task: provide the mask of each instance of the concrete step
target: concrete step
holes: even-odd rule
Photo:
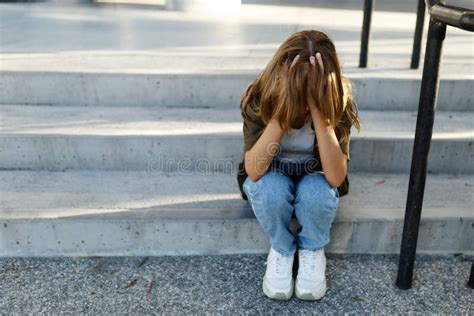
[[[43,106],[5,106],[0,107],[2,114],[2,122],[0,140],[0,168],[6,170],[42,170],[61,171],[71,169],[117,170],[133,170],[160,173],[179,170],[183,172],[197,170],[204,172],[220,171],[226,173],[233,173],[243,154],[242,119],[238,108],[228,109],[126,107],[111,108],[105,107]],[[365,111],[359,112],[364,125],[359,135],[352,130],[350,171],[387,172],[408,172],[410,167],[416,117],[416,111]],[[474,112],[437,112],[428,166],[429,173],[474,173],[473,127]]]
[[[2,104],[58,105],[101,106],[167,106],[178,107],[182,106],[231,108],[238,105],[242,94],[263,68],[269,58],[238,56],[217,58],[213,56],[183,57],[156,54],[131,57],[127,54],[71,54],[25,54],[19,57],[13,54],[2,57]],[[421,70],[383,68],[363,70],[353,67],[343,69],[353,84],[356,101],[361,109],[378,110],[417,110],[421,83]],[[446,111],[471,111],[474,100],[471,90],[474,83],[474,78],[471,73],[464,71],[455,75],[442,76],[439,88],[438,109]],[[105,69],[97,64],[127,65],[116,69]],[[199,63],[199,67],[183,67]],[[24,85],[28,89],[18,89]]]
[[[1,4],[0,27],[7,30],[0,39],[2,50],[0,68],[2,79],[0,83],[0,102],[4,104],[150,106],[202,106],[235,107],[246,87],[266,65],[281,43],[296,30],[313,29],[324,31],[335,43],[345,73],[354,83],[358,102],[363,109],[384,110],[415,110],[418,104],[421,70],[409,70],[416,16],[416,2],[410,12],[385,12],[377,7],[373,17],[368,70],[358,69],[362,15],[362,4],[357,1],[358,10],[243,4],[241,9],[231,14],[204,14],[197,12],[188,12],[132,9],[102,6],[55,6],[40,4],[23,5]],[[447,111],[470,111],[474,102],[471,91],[474,69],[474,54],[471,35],[467,32],[449,27],[444,47],[438,108]],[[422,62],[425,46],[425,34],[422,45]]]
[[[340,0],[336,1],[330,0],[242,0],[242,3],[253,4],[271,5],[296,6],[330,8],[341,9],[362,10],[363,4],[357,0]],[[409,0],[399,0],[395,2],[390,0],[378,0],[375,9],[374,7],[375,15],[381,11],[410,12],[416,12],[416,4]],[[448,4],[466,8],[472,8],[473,4],[472,1],[466,0],[451,0]]]
[[[211,175],[173,173],[166,175],[155,175],[145,172],[117,172],[79,171],[57,172],[25,171],[0,171],[0,236],[0,256],[30,256],[161,255],[265,253],[270,245],[246,200],[241,199],[234,175],[216,173]],[[395,253],[399,252],[408,180],[408,175],[351,173],[351,193],[341,199],[336,219],[332,227],[329,252],[342,253]],[[428,175],[418,247],[419,253],[453,253],[474,251],[473,176]],[[298,224],[294,218],[291,228],[296,229]]]

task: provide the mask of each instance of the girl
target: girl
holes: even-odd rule
[[[243,119],[244,155],[239,165],[238,182],[242,197],[249,202],[271,245],[267,258],[262,287],[266,296],[276,299],[290,299],[294,290],[300,299],[317,300],[324,296],[327,290],[325,273],[326,263],[323,247],[329,243],[329,233],[340,197],[348,193],[349,183],[347,175],[349,156],[349,141],[351,125],[360,130],[358,110],[352,96],[349,81],[342,75],[334,43],[323,33],[312,29],[292,34],[278,49],[264,70],[248,88],[242,97],[240,106]],[[293,280],[292,268],[297,246],[299,263],[297,278]],[[294,213],[299,224],[296,237],[288,227]]]

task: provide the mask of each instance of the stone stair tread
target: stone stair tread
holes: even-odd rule
[[[193,220],[237,220],[255,218],[248,202],[240,197],[235,176],[231,174],[216,173],[208,174],[182,174],[175,172],[164,174],[152,174],[147,172],[111,171],[76,171],[58,172],[36,171],[0,171],[0,221],[28,220],[90,220],[94,221],[125,220],[176,220],[180,221]],[[409,176],[402,174],[374,174],[353,172],[349,175],[351,183],[350,194],[341,198],[336,221],[386,221],[401,220],[404,215]],[[474,175],[427,174],[427,178],[422,216],[423,220],[432,219],[474,218],[472,207],[474,200],[473,190]]]
[[[255,77],[261,72],[272,55],[251,54],[236,47],[234,50],[222,49],[193,56],[190,52],[177,49],[173,51],[158,51],[148,52],[144,51],[80,52],[24,53],[15,53],[3,55],[0,70],[4,72],[17,73],[41,72],[46,75],[51,72],[60,73],[95,74],[99,76],[105,74],[115,74],[120,76],[147,75],[198,75],[202,76],[229,75],[239,76],[248,75]],[[421,79],[423,68],[411,69],[404,64],[409,63],[409,54],[407,53],[406,63],[395,67],[389,63],[382,65],[374,65],[369,68],[360,68],[350,60],[342,70],[350,79],[377,78],[408,79]],[[458,63],[452,62],[441,68],[441,80],[474,80],[474,75],[465,69],[473,69],[472,56],[467,56],[459,63],[460,56],[455,56]]]
[[[397,72],[419,77],[420,71],[408,71],[416,16],[414,6],[410,12],[385,12],[379,8],[373,16],[369,58],[371,70],[357,70],[362,12],[360,3],[357,10],[245,4],[234,15],[173,11],[102,8],[84,6],[74,7],[37,4],[19,8],[13,5],[3,4],[1,14],[2,25],[10,30],[2,36],[2,47],[3,55],[1,69],[7,71],[83,72],[106,73],[110,72],[131,73],[209,73],[235,71],[260,71],[284,39],[293,32],[305,29],[319,29],[327,33],[334,41],[343,64],[354,71],[377,76],[381,70],[396,76]],[[462,73],[472,74],[466,67],[474,68],[469,33],[450,27],[443,52],[444,65],[441,69],[442,78],[449,76],[458,78]],[[64,24],[64,20],[76,22]],[[92,27],[95,32],[87,32]],[[421,52],[424,56],[424,45]]]
[[[357,100],[367,109],[415,110],[418,102],[428,20],[426,18],[419,70],[409,69],[416,18],[414,6],[407,12],[385,12],[378,7],[372,21],[368,69],[358,69],[362,15],[361,4],[355,4],[356,10],[293,6],[243,4],[240,11],[229,15],[161,10],[84,6],[58,6],[41,3],[24,5],[1,4],[0,26],[9,31],[2,33],[1,42],[2,103],[51,105],[142,106],[202,106],[233,107],[247,86],[266,65],[281,43],[292,33],[299,30],[316,29],[323,31],[334,41],[342,66],[342,71],[353,81]],[[470,111],[473,102],[471,90],[474,70],[472,42],[469,32],[449,27],[443,50],[443,62],[440,69],[439,110]]]
[[[50,135],[85,136],[164,136],[168,135],[221,136],[242,136],[242,118],[237,104],[235,109],[221,108],[186,108],[164,107],[157,108],[143,107],[62,106],[6,105],[0,106],[1,122],[0,130],[4,136],[17,135],[41,137]],[[393,111],[359,110],[363,125],[360,135],[352,129],[352,138],[409,139],[414,138],[417,111]],[[451,112],[441,111],[436,113],[433,135],[433,139],[474,139],[474,112]]]

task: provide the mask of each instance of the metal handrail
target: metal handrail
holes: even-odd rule
[[[464,30],[470,31],[474,31],[473,21],[474,17],[473,11],[469,9],[445,4],[438,0],[418,0],[416,24],[413,45],[410,68],[417,69],[419,66],[421,51],[421,43],[423,35],[423,30],[426,7],[432,18],[451,26],[457,27]],[[363,17],[361,36],[361,43],[359,61],[359,68],[366,68],[368,64],[368,57],[369,45],[371,34],[371,24],[374,5],[374,0],[364,0]]]
[[[439,73],[443,42],[445,38],[447,25],[453,26],[468,31],[474,31],[474,11],[468,9],[451,6],[435,0],[425,0],[430,15],[430,19],[423,71],[418,110],[416,127],[406,205],[403,231],[396,285],[403,290],[411,288],[421,214],[427,169],[428,156],[431,142],[439,85]],[[472,264],[469,286],[472,286],[474,263]]]
[[[414,38],[412,53],[410,68],[413,69],[418,69],[420,60],[421,52],[421,44],[423,33],[424,22],[425,18],[426,6],[424,0],[418,0],[417,13],[416,24]]]
[[[471,268],[470,276],[468,282],[468,286],[474,289],[474,263],[472,263]]]
[[[371,31],[370,33],[372,15],[373,11],[374,0],[365,0],[364,5],[363,22],[361,36],[361,46],[359,60],[359,68],[366,68],[368,63],[368,53]]]
[[[448,25],[472,32],[474,31],[474,11],[464,8],[449,5],[445,4],[435,4],[429,8],[430,15],[435,19]]]

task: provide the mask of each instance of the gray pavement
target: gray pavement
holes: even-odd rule
[[[334,41],[346,73],[352,74],[362,72],[357,68],[359,55],[362,10],[334,9],[335,8],[262,5],[243,4],[239,11],[230,13],[213,13],[170,11],[109,6],[65,6],[40,3],[36,4],[1,4],[0,16],[1,70],[16,71],[70,71],[108,73],[221,73],[255,73],[261,70],[284,39],[294,32],[305,29],[317,29],[326,32]],[[362,73],[396,76],[420,76],[421,72],[409,70],[409,66],[416,18],[415,9],[411,12],[389,12],[379,10],[374,12],[370,47],[369,68]],[[443,77],[472,77],[474,66],[474,40],[469,32],[448,28],[441,71]]]
[[[170,136],[175,135],[237,135],[241,138],[243,121],[238,105],[233,108],[165,108],[158,110],[152,107],[117,107],[112,110],[108,107],[54,106],[41,107],[33,105],[2,105],[0,132],[6,135],[92,135],[107,136],[142,135]],[[383,139],[395,138],[399,139],[414,138],[417,111],[386,111],[360,110],[359,115],[363,125],[359,135],[354,127],[351,135],[355,138],[363,138],[376,137]],[[459,139],[463,137],[470,139],[474,139],[474,112],[468,111],[451,112],[441,111],[436,114],[436,123],[433,128],[433,139]]]
[[[65,5],[46,3],[29,4],[0,4],[0,69],[1,81],[0,92],[3,104],[117,106],[129,105],[152,106],[236,107],[244,90],[264,67],[281,43],[294,32],[306,29],[323,30],[333,39],[340,57],[343,73],[353,82],[356,100],[364,109],[415,110],[419,99],[421,69],[413,70],[409,68],[416,16],[415,12],[396,12],[377,9],[374,15],[368,69],[358,69],[362,15],[362,10],[339,9],[320,7],[261,5],[243,4],[240,9],[230,13],[208,13],[185,11],[170,11],[121,6]],[[471,90],[474,71],[474,39],[469,32],[448,28],[443,55],[438,110],[470,111],[473,101]]]
[[[294,297],[288,302],[275,301],[265,297],[261,289],[261,281],[265,268],[264,263],[265,255],[250,255],[183,257],[143,257],[43,258],[0,258],[0,310],[4,313],[72,313],[117,314],[127,313],[140,314],[200,314],[204,313],[219,314],[339,314],[343,313],[354,314],[369,313],[384,314],[403,313],[474,314],[474,291],[466,286],[472,257],[459,256],[418,256],[413,287],[409,290],[400,290],[394,286],[399,256],[336,255],[328,254],[328,276],[330,290],[320,302],[304,302]]]

